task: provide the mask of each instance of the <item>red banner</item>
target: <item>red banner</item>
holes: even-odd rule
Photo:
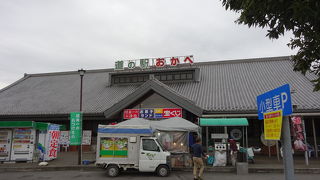
[[[182,109],[178,108],[164,108],[163,111],[163,118],[179,117],[182,117]]]
[[[138,109],[125,109],[124,112],[124,116],[123,114],[124,119],[139,118],[139,114],[140,110]]]

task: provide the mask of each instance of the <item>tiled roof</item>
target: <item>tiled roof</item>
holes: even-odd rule
[[[307,111],[320,111],[320,92],[313,92],[313,86],[309,79],[313,76],[308,74],[308,78],[299,73],[293,71],[292,63],[289,56],[281,57],[250,59],[196,63],[193,66],[200,69],[200,81],[192,82],[188,82],[170,83],[166,84],[171,90],[192,101],[206,112],[237,112],[256,111],[256,96],[284,84],[289,83],[292,89],[296,91],[292,96],[293,104],[298,105],[296,109]],[[0,91],[0,115],[54,114],[65,114],[70,112],[79,110],[79,90],[80,78],[77,72],[64,72],[58,73],[35,74],[27,75],[19,81]],[[111,69],[87,71],[84,77],[83,106],[84,113],[102,113],[114,105],[139,88],[139,85],[128,85],[108,86],[109,77],[109,73],[114,71]]]
[[[112,106],[112,107],[105,111],[104,113],[106,117],[110,117],[116,113],[120,112],[121,111],[127,107],[132,104],[140,98],[141,98],[149,92],[152,91],[159,94],[160,95],[167,98],[182,108],[187,110],[198,116],[202,116],[203,109],[199,107],[196,106],[195,103],[184,96],[181,96],[180,93],[171,88],[158,80],[154,78],[149,80],[142,85],[138,88],[131,94]]]

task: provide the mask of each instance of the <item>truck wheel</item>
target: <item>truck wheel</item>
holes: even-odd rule
[[[168,167],[164,165],[160,165],[157,169],[156,171],[157,175],[161,177],[165,177],[169,175],[169,168]]]
[[[107,167],[107,175],[110,177],[115,177],[119,175],[119,167],[115,165],[111,165]]]

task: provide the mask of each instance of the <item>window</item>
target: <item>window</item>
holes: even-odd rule
[[[156,79],[160,80],[160,75],[156,75],[155,77]]]
[[[143,82],[143,76],[138,76],[138,82]]]
[[[125,77],[120,77],[120,83],[125,83]]]
[[[161,76],[161,81],[166,81],[167,80],[167,76],[168,75],[164,74],[162,75]]]
[[[138,78],[139,77],[135,76],[133,77],[132,78],[132,82],[134,83],[138,82]]]
[[[187,76],[186,74],[181,74],[181,80],[186,80]]]
[[[193,78],[193,73],[188,73],[187,75],[187,79],[190,80],[194,79]]]
[[[175,74],[174,77],[175,80],[180,80],[180,74]]]
[[[143,83],[149,80],[150,79],[150,75],[153,75],[155,79],[156,79],[163,82],[173,82],[186,81],[190,81],[194,80],[195,75],[196,71],[195,70],[191,70],[187,70],[161,71],[139,73],[121,74],[112,74],[111,78],[111,82],[114,84],[120,84]]]
[[[116,84],[119,83],[120,79],[119,77],[115,77],[114,80],[115,85]]]
[[[142,142],[143,146],[143,150],[150,151],[157,151],[159,152],[160,150],[158,146],[154,140],[152,139],[143,139]]]
[[[148,75],[144,75],[143,78],[145,83],[149,78],[149,76]]]

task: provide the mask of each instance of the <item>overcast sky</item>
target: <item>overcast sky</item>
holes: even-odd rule
[[[39,73],[69,71],[77,70],[81,68],[88,69],[94,69],[113,68],[115,60],[176,56],[193,54],[195,62],[274,56],[292,55],[296,52],[286,46],[290,38],[290,34],[277,40],[269,40],[266,36],[266,30],[255,28],[250,29],[243,25],[233,23],[240,14],[225,10],[220,1],[203,0],[65,0],[0,0],[0,89],[23,77],[23,73]]]

